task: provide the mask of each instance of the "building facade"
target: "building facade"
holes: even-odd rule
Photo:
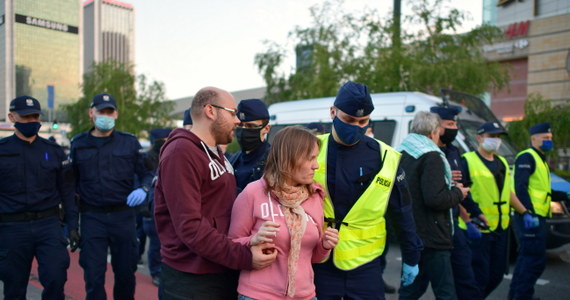
[[[90,0],[83,3],[84,45],[84,68],[85,72],[89,72],[92,68],[93,63],[108,61],[114,61],[125,64],[134,64],[135,58],[135,16],[134,7],[130,4],[123,2],[111,0]]]
[[[80,81],[82,72],[81,57],[80,13],[81,3],[77,0],[55,0],[45,1],[23,0],[0,0],[0,104],[0,119],[6,122],[10,100],[19,95],[27,94],[37,98],[40,102],[44,111],[44,118],[57,118],[59,105],[76,101],[80,95]]]
[[[570,99],[570,0],[483,0],[483,21],[498,26],[504,30],[504,39],[496,44],[484,46],[484,53],[488,60],[502,62],[509,70],[511,81],[509,87],[491,93],[490,106],[494,113],[504,121],[511,121],[521,119],[524,115],[524,103],[530,94],[539,95],[545,99],[551,99],[555,102]]]

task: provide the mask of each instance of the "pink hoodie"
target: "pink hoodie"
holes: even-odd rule
[[[233,206],[229,233],[229,237],[243,244],[248,244],[253,235],[257,232],[263,223],[267,221],[272,221],[280,224],[280,229],[273,241],[278,252],[277,260],[270,266],[260,270],[242,270],[240,274],[238,292],[243,295],[256,299],[292,299],[286,296],[287,290],[287,274],[288,252],[290,248],[290,237],[281,207],[275,195],[268,196],[265,179],[260,179],[249,184],[238,196]],[[305,233],[303,237],[300,251],[296,276],[296,286],[294,299],[310,299],[315,297],[314,275],[311,263],[320,262],[329,255],[330,250],[325,250],[322,245],[322,230],[324,221],[323,212],[323,200],[324,192],[321,185],[313,182],[312,188],[314,192],[302,205],[308,218]]]

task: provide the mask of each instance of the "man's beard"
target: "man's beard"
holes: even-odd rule
[[[232,142],[233,138],[233,129],[231,130],[227,130],[228,125],[226,120],[218,116],[217,118],[212,124],[210,128],[210,131],[216,143],[216,145],[221,144],[228,144]]]

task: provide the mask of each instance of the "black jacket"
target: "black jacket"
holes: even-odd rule
[[[416,159],[404,151],[402,156],[401,167],[405,170],[412,199],[414,216],[416,223],[417,232],[424,243],[424,247],[439,250],[449,250],[453,248],[451,208],[459,204],[463,198],[461,189],[454,187],[450,190],[447,187],[444,176],[445,169],[442,159],[437,152],[429,152]]]

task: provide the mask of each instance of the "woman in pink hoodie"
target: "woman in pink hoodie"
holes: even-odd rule
[[[313,181],[314,172],[318,167],[317,158],[319,147],[319,141],[311,132],[303,128],[295,126],[283,129],[276,134],[267,159],[263,178],[249,184],[237,198],[233,206],[229,237],[243,244],[253,245],[265,242],[273,243],[275,247],[273,251],[278,251],[277,259],[272,265],[260,270],[242,270],[239,278],[238,299],[316,299],[311,263],[319,262],[326,258],[338,241],[338,230],[331,228],[323,229],[323,202],[324,192],[321,185]]]

